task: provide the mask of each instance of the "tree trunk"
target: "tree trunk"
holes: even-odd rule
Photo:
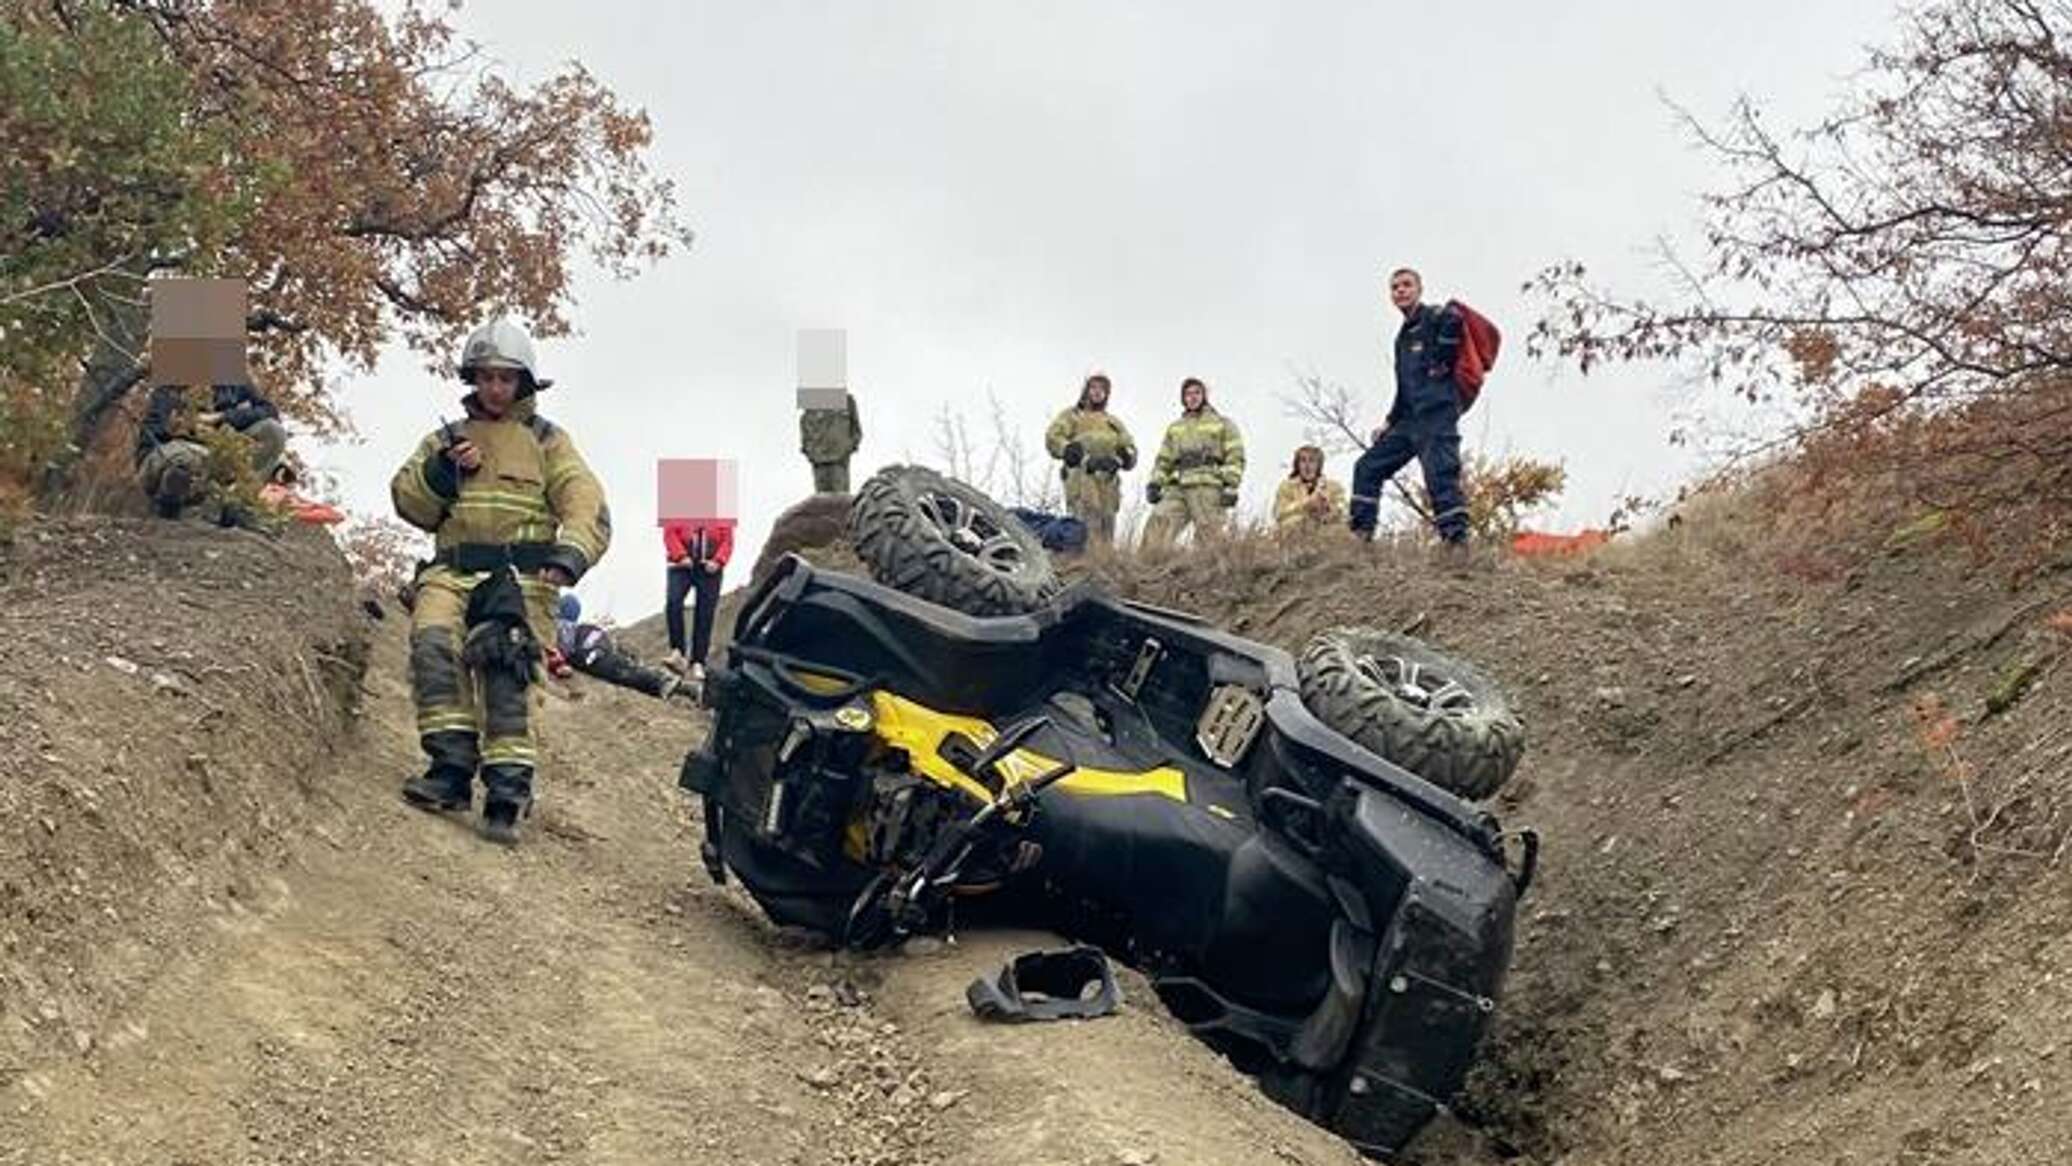
[[[148,310],[142,306],[103,299],[97,314],[103,329],[96,339],[89,358],[85,361],[72,412],[72,439],[67,449],[46,468],[41,489],[46,501],[55,499],[69,487],[81,459],[92,449],[115,410],[133,388],[146,379],[149,326]]]

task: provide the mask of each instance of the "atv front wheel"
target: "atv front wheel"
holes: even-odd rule
[[[877,472],[858,490],[848,520],[854,550],[878,582],[974,616],[1021,615],[1044,606],[1061,587],[1052,563],[1035,535],[980,490],[921,466],[889,466]]]
[[[1514,771],[1524,752],[1525,728],[1499,687],[1472,666],[1409,636],[1361,627],[1330,629],[1313,637],[1301,656],[1298,669],[1302,699],[1313,714],[1336,732],[1456,795],[1473,800],[1493,795]]]

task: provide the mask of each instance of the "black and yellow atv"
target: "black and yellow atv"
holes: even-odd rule
[[[1439,656],[1377,650],[1373,641],[1341,637],[1297,660],[1183,616],[1055,584],[1039,548],[981,493],[923,470],[884,470],[860,491],[852,530],[861,558],[904,590],[785,559],[745,599],[724,664],[707,681],[714,722],[708,742],[686,760],[681,784],[705,798],[705,864],[717,880],[732,872],[772,918],[860,947],[988,918],[1040,926],[1098,945],[1146,974],[1169,1011],[1290,1107],[1372,1153],[1400,1149],[1459,1088],[1493,1010],[1511,952],[1514,908],[1532,873],[1529,834],[1514,866],[1493,817],[1327,726],[1304,702],[1304,682],[1333,710],[1380,698],[1419,712],[1428,726],[1405,740],[1447,741],[1436,721],[1509,724],[1493,686]],[[1516,736],[1475,731],[1473,753],[1516,762]],[[1440,768],[1486,786],[1488,770],[1450,755]],[[1400,711],[1383,739],[1418,719]],[[908,559],[952,567],[901,571]]]

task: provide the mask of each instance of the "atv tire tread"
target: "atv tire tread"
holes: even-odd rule
[[[1477,669],[1410,636],[1361,627],[1327,629],[1311,639],[1298,663],[1302,702],[1327,726],[1371,751],[1454,794],[1472,800],[1485,799],[1499,790],[1521,761],[1525,745],[1525,727],[1501,689]],[[1476,707],[1464,713],[1436,713],[1404,700],[1355,665],[1361,655],[1392,654],[1437,666],[1473,694]]]
[[[1051,600],[1062,587],[1047,553],[1034,534],[978,489],[920,466],[889,466],[877,472],[858,489],[849,516],[849,532],[857,555],[877,581],[902,592],[975,616],[1018,615],[1039,609]],[[948,493],[979,509],[1018,544],[1025,565],[1012,574],[993,570],[951,545],[918,508],[922,492]]]

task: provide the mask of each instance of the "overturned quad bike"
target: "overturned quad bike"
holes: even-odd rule
[[[680,784],[705,799],[704,862],[715,879],[736,876],[772,919],[864,948],[957,924],[996,920],[1045,927],[1099,946],[1147,975],[1167,1009],[1289,1107],[1375,1155],[1399,1150],[1460,1087],[1493,1010],[1511,953],[1515,905],[1531,878],[1537,843],[1525,833],[1514,861],[1494,819],[1462,797],[1489,794],[1517,761],[1523,734],[1495,688],[1468,668],[1401,637],[1351,631],[1323,635],[1302,657],[1220,632],[1190,617],[1059,585],[1041,548],[1002,509],[971,487],[918,468],[892,467],[865,484],[851,513],[851,539],[879,584],[786,557],[743,603],[724,665],[710,676],[705,698],[716,714],[709,740],[686,760]],[[1375,749],[1410,755],[1434,780],[1415,775]]]

